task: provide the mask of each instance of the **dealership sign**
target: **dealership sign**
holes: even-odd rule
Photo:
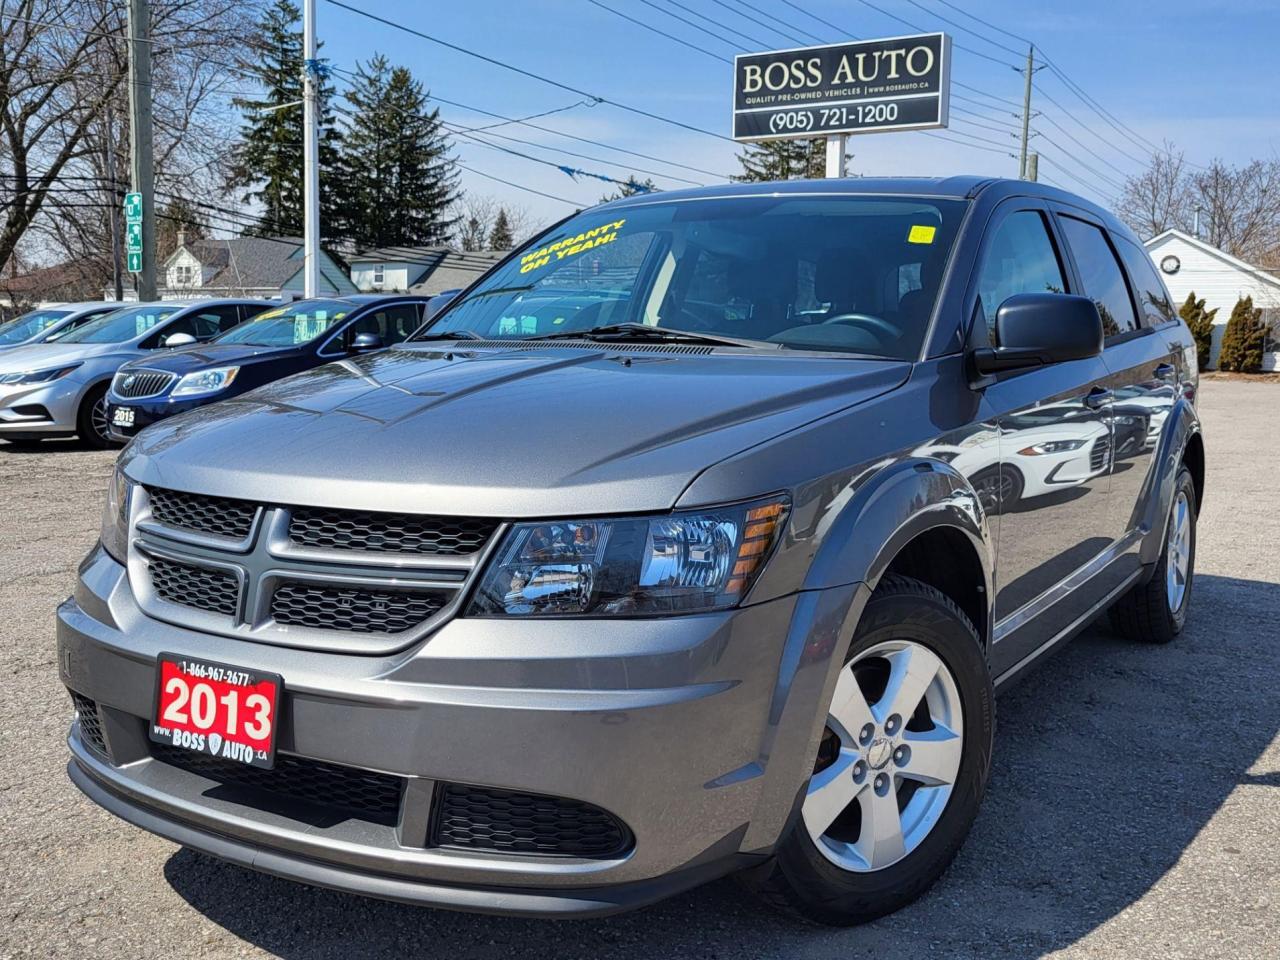
[[[946,127],[950,81],[950,38],[942,33],[862,41],[736,56],[735,61],[733,135],[736,140],[761,140]]]

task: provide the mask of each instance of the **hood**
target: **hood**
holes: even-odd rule
[[[146,357],[133,362],[130,367],[169,372],[180,375],[199,370],[230,365],[242,365],[254,362],[268,361],[293,352],[296,347],[265,347],[231,343],[227,344],[205,343],[162,352],[153,357]]]
[[[65,363],[73,363],[118,352],[129,354],[136,352],[129,344],[87,344],[73,343],[63,344],[52,342],[19,345],[0,354],[0,373],[17,372],[55,367]]]
[[[389,350],[324,366],[162,422],[139,435],[122,456],[130,478],[182,490],[255,500],[375,510],[516,518],[666,510],[702,470],[755,444],[880,394],[903,382],[911,369],[908,363],[796,356],[628,351],[625,347],[489,350],[433,347]]]

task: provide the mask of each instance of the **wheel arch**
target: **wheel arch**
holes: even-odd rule
[[[1192,404],[1184,398],[1180,398],[1169,413],[1155,456],[1150,485],[1147,489],[1145,513],[1141,520],[1143,527],[1148,531],[1141,546],[1141,559],[1144,566],[1153,567],[1163,549],[1166,530],[1178,474],[1184,463],[1191,474],[1196,493],[1196,510],[1200,509],[1205,489],[1205,454],[1199,418]]]

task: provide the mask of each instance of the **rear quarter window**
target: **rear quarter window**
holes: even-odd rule
[[[1147,252],[1128,238],[1112,234],[1134,287],[1135,296],[1143,313],[1146,325],[1153,326],[1173,320],[1177,312],[1170,295]]]

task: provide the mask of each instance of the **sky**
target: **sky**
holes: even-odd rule
[[[1109,120],[1050,67],[1035,72],[1032,149],[1040,151],[1042,177],[1110,206],[1124,178],[1141,170],[1155,145],[1170,141],[1196,165],[1220,157],[1232,164],[1280,157],[1280,73],[1275,56],[1280,34],[1280,3],[1275,0],[1069,0],[873,0],[473,0],[467,3],[410,0],[342,0],[350,5],[499,61],[491,64],[318,0],[317,24],[325,58],[346,71],[378,51],[414,73],[440,102],[441,119],[463,130],[501,122],[479,110],[519,118],[557,110],[531,123],[660,159],[648,160],[509,123],[479,135],[526,158],[454,136],[462,188],[526,210],[534,225],[557,219],[616,188],[585,176],[574,178],[533,157],[620,179],[651,177],[664,189],[723,181],[738,170],[739,145],[729,142],[733,54],[807,44],[945,30],[954,42],[951,127],[940,137],[918,132],[871,134],[851,138],[850,172],[869,175],[1017,174],[1015,129],[1022,98],[1027,39],[1113,119]],[[539,77],[709,131],[697,132],[596,103]],[[610,11],[606,7],[672,35],[663,37]]]

